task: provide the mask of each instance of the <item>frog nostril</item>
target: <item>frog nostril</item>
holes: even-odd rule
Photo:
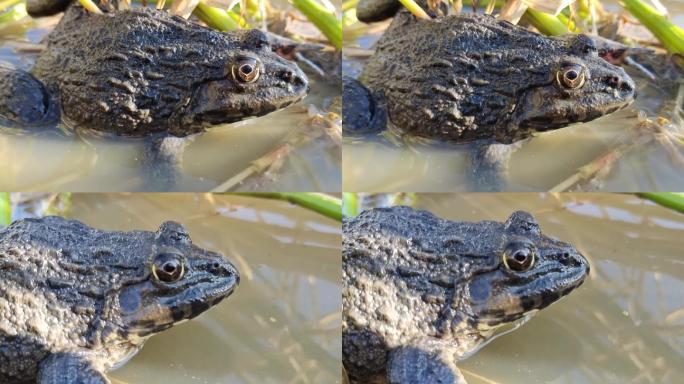
[[[608,85],[611,87],[617,88],[620,84],[620,79],[616,76],[608,76],[606,80],[607,85]]]
[[[619,87],[619,90],[624,93],[630,93],[634,91],[634,89],[632,85],[628,82],[622,82]]]
[[[285,70],[280,73],[280,78],[287,83],[297,87],[301,87],[307,85],[307,83],[305,79],[301,76],[290,70]]]

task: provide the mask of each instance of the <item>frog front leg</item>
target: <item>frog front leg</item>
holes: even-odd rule
[[[67,353],[57,353],[49,356],[41,362],[38,375],[37,384],[110,384],[110,382],[102,371],[98,370],[92,363],[81,356]]]
[[[177,137],[166,134],[155,134],[145,139],[145,146],[142,161],[143,178],[146,182],[143,186],[143,190],[150,191],[169,191],[177,188],[177,184],[182,180],[182,158],[186,147],[192,139],[191,137]]]
[[[56,123],[58,119],[58,112],[50,95],[44,84],[29,73],[15,68],[8,64],[0,63],[0,125],[15,128],[25,128]]]
[[[386,129],[387,125],[387,112],[385,99],[382,94],[372,92],[357,80],[347,76],[343,76],[343,108],[342,112],[343,116],[343,132],[347,135],[353,135],[378,133]]]
[[[475,144],[468,150],[470,161],[467,176],[470,190],[480,192],[500,192],[505,188],[507,183],[509,163],[514,152],[521,146],[520,142],[512,144],[486,143],[479,143]]]
[[[435,340],[420,340],[420,341],[393,349],[389,353],[387,369],[387,383],[392,384],[466,384],[466,381],[455,364],[456,359],[454,354],[448,348],[444,348],[443,342]]]

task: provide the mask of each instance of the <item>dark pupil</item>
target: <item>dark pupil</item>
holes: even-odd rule
[[[578,76],[577,72],[573,70],[570,70],[566,72],[566,78],[568,78],[570,80],[575,80]]]
[[[250,65],[246,64],[241,67],[241,71],[246,75],[252,73],[253,69]]]
[[[176,271],[177,267],[174,262],[168,262],[163,265],[163,271],[169,274],[173,274]]]
[[[516,261],[522,264],[523,263],[526,261],[527,257],[528,257],[526,253],[521,251],[522,252],[517,252],[514,256],[515,261]]]

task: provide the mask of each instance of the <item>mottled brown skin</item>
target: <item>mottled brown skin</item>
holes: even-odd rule
[[[569,36],[558,38],[546,37],[487,15],[462,14],[427,20],[419,20],[403,10],[396,15],[390,26],[377,43],[375,53],[365,66],[359,80],[373,92],[382,94],[387,104],[389,118],[397,128],[412,135],[456,142],[468,142],[478,140],[493,140],[500,143],[510,143],[530,137],[533,133],[560,128],[578,122],[586,122],[616,111],[630,104],[635,96],[635,84],[624,71],[600,58],[592,40],[583,35]],[[570,68],[585,79],[570,88],[562,79]]]
[[[176,222],[164,222],[156,232],[144,231],[119,232],[94,229],[80,222],[57,217],[18,220],[0,231],[0,384],[109,384],[105,372],[123,364],[139,350],[150,336],[167,329],[179,322],[193,318],[232,294],[240,281],[236,268],[221,255],[193,245],[186,230]],[[174,279],[168,279],[169,262],[174,262]]]
[[[48,104],[57,106],[63,121],[70,126],[129,136],[146,136],[153,133],[167,133],[177,136],[184,136],[199,132],[210,126],[238,121],[249,117],[260,116],[285,107],[303,98],[308,91],[308,80],[296,64],[283,59],[273,52],[266,34],[257,30],[242,30],[229,33],[218,32],[189,21],[149,7],[93,14],[74,4],[69,7],[58,25],[46,39],[47,48],[39,57],[31,73],[44,86]],[[5,110],[17,111],[16,102],[0,98],[0,122],[19,125],[39,125],[43,121],[2,116],[3,104],[11,106]],[[236,74],[245,62],[260,73],[253,81],[246,81]],[[22,91],[7,72],[0,71],[0,84]],[[48,13],[56,11],[43,4],[35,7],[40,12]],[[51,121],[51,115],[46,114],[45,120]],[[31,89],[23,93],[37,93]]]
[[[399,383],[404,384],[465,383],[455,362],[472,354],[492,337],[496,329],[504,325],[518,324],[577,288],[589,273],[588,261],[571,245],[551,238],[542,233],[536,220],[527,212],[514,212],[504,223],[492,221],[472,222],[451,221],[439,218],[428,212],[405,207],[366,210],[357,217],[343,220],[343,274],[343,363],[351,383]],[[523,270],[514,266],[514,258],[524,255],[530,263]]]

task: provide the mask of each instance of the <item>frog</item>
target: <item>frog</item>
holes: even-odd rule
[[[308,78],[295,63],[284,59],[275,52],[268,34],[258,29],[242,29],[229,32],[220,32],[162,10],[146,7],[139,7],[122,10],[115,8],[116,2],[103,2],[100,6],[102,15],[87,11],[78,3],[56,0],[28,0],[28,12],[35,16],[46,16],[65,10],[63,17],[45,39],[46,46],[29,72],[0,64],[0,126],[32,131],[62,123],[71,129],[111,136],[144,137],[154,144],[151,148],[165,146],[162,139],[192,136],[214,126],[232,123],[280,110],[303,99],[309,91]],[[183,145],[168,145],[178,150],[170,160],[172,170],[182,154]],[[156,161],[169,156],[154,154],[141,156]]]
[[[466,13],[452,14],[439,13],[429,19],[419,19],[402,9],[394,17],[390,25],[376,44],[374,53],[365,64],[357,80],[346,75],[343,84],[343,131],[346,136],[363,136],[382,133],[389,127],[398,135],[456,144],[468,148],[471,161],[469,180],[473,190],[500,190],[504,184],[508,162],[512,152],[527,140],[539,134],[594,120],[627,107],[635,101],[637,85],[622,68],[609,63],[600,56],[595,40],[583,34],[573,34],[556,37],[544,36],[491,15]]]
[[[390,383],[395,384],[466,383],[457,366],[457,362],[470,356],[493,339],[525,323],[537,313],[581,286],[591,270],[587,259],[572,245],[545,235],[533,215],[525,211],[515,211],[503,222],[489,220],[476,222],[451,220],[438,217],[430,212],[406,206],[367,209],[357,216],[344,219],[342,261],[343,287],[343,307],[342,344],[344,369],[351,383]]]
[[[188,232],[179,222],[164,221],[156,231],[112,231],[96,229],[79,221],[56,216],[18,219],[0,231],[0,368],[0,382],[7,384],[67,384],[78,383],[101,384],[110,383],[106,373],[123,365],[137,353],[149,338],[182,322],[195,318],[231,295],[239,285],[240,275],[236,267],[220,253],[203,249],[193,244]]]
[[[427,20],[419,19],[407,12],[401,10],[376,45],[375,53],[365,65],[358,79],[371,93],[380,94],[385,103],[365,103],[375,106],[386,104],[386,111],[377,109],[366,114],[372,116],[387,113],[391,122],[405,134],[460,143],[487,140],[505,144],[510,144],[530,137],[536,133],[562,128],[575,123],[590,121],[628,106],[634,101],[636,86],[624,70],[602,59],[593,40],[585,35],[579,34],[557,38],[544,36],[491,16],[465,13]],[[354,111],[354,101],[348,98],[347,117]],[[353,125],[363,127],[363,123],[350,120]],[[353,80],[344,84],[353,89]]]

